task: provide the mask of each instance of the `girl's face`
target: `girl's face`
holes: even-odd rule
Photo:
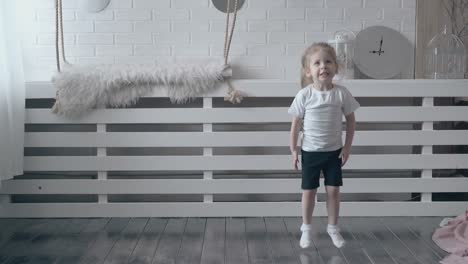
[[[313,53],[310,57],[310,64],[306,72],[306,76],[313,79],[313,83],[321,83],[325,84],[327,83],[331,83],[334,76],[337,70],[337,66],[332,56],[328,53],[321,49]]]

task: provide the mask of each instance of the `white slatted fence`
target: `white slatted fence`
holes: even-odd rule
[[[288,153],[289,125],[291,118],[287,113],[288,106],[297,92],[297,84],[292,82],[261,80],[238,80],[234,85],[249,94],[244,104],[232,106],[221,102],[225,88],[207,96],[187,107],[183,105],[173,105],[158,107],[149,106],[123,109],[97,109],[77,121],[55,116],[47,107],[56,92],[50,83],[28,83],[27,88],[28,107],[26,111],[25,175],[5,182],[0,190],[2,197],[1,217],[71,217],[190,216],[300,216],[300,174],[291,170],[291,159]],[[451,129],[453,122],[468,121],[468,107],[434,103],[456,97],[468,97],[468,80],[352,80],[344,83],[356,98],[367,102],[378,99],[378,104],[364,104],[356,113],[358,128],[355,135],[353,152],[344,170],[343,200],[340,213],[347,216],[454,215],[468,208],[467,201],[433,201],[434,193],[468,193],[468,178],[455,176],[452,171],[468,168],[468,154],[452,153],[453,146],[468,145],[468,131]],[[325,203],[319,199],[314,215],[326,215]],[[398,197],[394,199],[367,199],[362,197],[389,194]],[[156,92],[148,100],[164,100],[165,92]],[[412,104],[396,105],[389,102],[408,99]],[[397,153],[385,153],[385,147],[404,149]],[[450,151],[436,153],[435,146],[442,146]],[[436,129],[436,124],[449,124],[447,129]],[[398,124],[406,124],[407,129],[394,129]],[[360,125],[372,129],[359,129]]]

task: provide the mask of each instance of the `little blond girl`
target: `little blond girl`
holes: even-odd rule
[[[313,44],[306,49],[302,57],[301,84],[303,88],[297,94],[288,111],[293,117],[290,134],[290,148],[292,156],[294,169],[298,170],[299,158],[299,151],[297,147],[298,133],[303,122],[303,136],[301,150],[302,178],[302,220],[300,246],[304,248],[311,246],[311,219],[315,203],[315,199],[321,173],[323,174],[327,195],[327,202],[328,222],[327,231],[334,245],[339,248],[343,246],[345,242],[337,226],[340,199],[339,194],[339,189],[342,184],[342,167],[348,159],[355,129],[355,119],[354,112],[360,105],[345,87],[332,83],[332,79],[338,71],[338,67],[335,50],[326,43],[321,42]],[[346,135],[345,144],[342,143],[342,114],[346,119]]]

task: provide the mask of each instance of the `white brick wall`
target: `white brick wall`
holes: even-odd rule
[[[223,53],[225,22],[225,14],[217,10],[209,0],[112,0],[110,6],[102,12],[94,14],[84,11],[76,0],[63,0],[66,52],[69,61],[75,63],[146,63],[174,58],[202,58],[211,56],[219,58]],[[414,44],[415,28],[415,0],[246,0],[239,14],[229,60],[233,65],[235,78],[267,78],[297,80],[299,67],[299,57],[305,47],[314,41],[325,41],[332,38],[334,32],[345,27],[357,32],[366,27],[374,25],[384,25],[400,31]],[[28,30],[23,41],[25,55],[24,62],[27,81],[40,81],[49,80],[55,69],[54,0],[20,0],[25,2],[24,19]],[[412,76],[412,61],[405,74],[403,78]]]

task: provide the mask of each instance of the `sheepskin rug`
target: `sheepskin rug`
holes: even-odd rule
[[[64,67],[62,71],[53,76],[52,82],[57,89],[57,101],[54,107],[57,114],[70,117],[77,117],[91,109],[109,106],[114,107],[123,107],[135,104],[139,97],[150,95],[156,89],[167,89],[167,95],[173,103],[183,103],[193,98],[202,96],[215,90],[226,77],[226,65],[220,61],[190,62],[174,62],[161,63],[146,65],[127,64],[105,65],[69,65]]]

